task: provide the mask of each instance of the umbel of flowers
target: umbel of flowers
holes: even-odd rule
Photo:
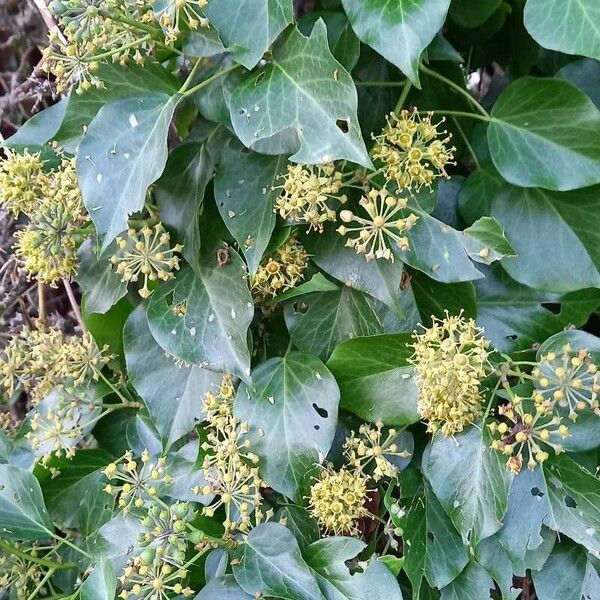
[[[460,432],[481,419],[484,402],[489,406],[483,417],[487,418],[495,401],[497,405],[493,419],[486,424],[493,436],[491,448],[507,456],[507,468],[517,474],[525,464],[531,470],[549,458],[551,452],[558,454],[564,451],[563,442],[570,435],[568,426],[563,422],[565,414],[574,422],[580,412],[587,410],[600,415],[597,397],[600,387],[598,370],[588,351],[584,349],[573,350],[570,344],[565,344],[559,352],[548,352],[535,363],[517,361],[493,351],[484,336],[484,331],[471,319],[447,314],[444,319],[432,318],[432,325],[413,335],[413,354],[409,361],[415,368],[418,393],[418,409],[430,432],[449,436]],[[492,366],[492,357],[499,358],[497,366]]]

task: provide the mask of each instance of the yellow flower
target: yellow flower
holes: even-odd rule
[[[440,177],[448,178],[445,168],[448,164],[452,164],[454,148],[446,146],[451,138],[446,131],[438,131],[444,119],[434,125],[431,120],[434,113],[429,113],[424,117],[420,117],[416,108],[411,112],[404,110],[399,114],[391,113],[387,119],[387,124],[379,136],[374,136],[373,158],[383,163],[383,172],[387,180],[395,182],[399,190],[418,191],[423,185],[430,187],[434,179]],[[446,136],[439,140],[438,135]]]
[[[340,219],[345,223],[357,223],[354,227],[343,225],[336,229],[340,235],[347,236],[352,233],[357,237],[347,237],[346,246],[353,248],[360,254],[364,254],[367,260],[383,258],[394,262],[394,255],[389,245],[394,242],[401,251],[409,250],[409,240],[403,234],[414,226],[418,218],[413,212],[403,219],[401,215],[407,204],[407,200],[389,195],[386,189],[378,190],[372,189],[359,203],[367,214],[367,218],[358,215],[349,210],[341,210]]]
[[[334,163],[327,163],[322,165],[289,165],[281,187],[281,194],[276,201],[274,210],[283,218],[294,223],[307,223],[309,227],[308,232],[312,229],[322,233],[324,222],[336,220],[336,214],[329,204],[334,200],[342,204],[346,203],[346,196],[339,193],[344,185],[343,174],[335,168]]]
[[[600,410],[597,397],[600,390],[600,378],[597,367],[586,350],[573,351],[570,345],[566,343],[559,353],[550,352],[542,356],[537,366],[533,369],[532,374],[536,379],[536,386],[544,398],[564,408],[568,408],[570,420],[575,421],[578,413],[588,407],[600,415]]]
[[[202,10],[208,5],[207,0],[168,0],[156,14],[157,19],[165,31],[166,43],[173,43],[185,29],[185,26],[191,30],[209,27],[209,22]]]
[[[44,568],[38,564],[30,561],[23,557],[3,552],[0,556],[0,590],[6,591],[11,590],[11,599],[13,596],[18,600],[27,600],[40,583],[45,574]],[[27,555],[36,556],[37,552],[37,548],[25,548],[17,544],[17,549]]]
[[[370,513],[365,507],[367,491],[367,477],[359,471],[351,471],[344,467],[337,472],[331,467],[327,467],[322,470],[318,479],[312,486],[310,490],[309,505],[313,516],[324,529],[337,535],[354,534],[357,530],[357,521]]]
[[[544,399],[539,392],[535,392],[532,398],[526,401],[511,392],[510,402],[497,408],[497,416],[505,418],[500,422],[493,422],[488,425],[495,437],[491,447],[507,456],[507,468],[516,474],[520,471],[524,462],[530,470],[534,469],[538,463],[542,463],[549,458],[548,449],[552,449],[557,455],[563,451],[562,440],[569,436],[568,428],[561,424],[561,417],[552,413],[552,403]]]
[[[8,149],[4,149],[7,158],[0,162],[0,203],[6,211],[15,216],[21,213],[29,214],[43,195],[43,190],[47,185],[47,179],[43,169],[43,163],[39,153],[32,154],[26,149],[20,154]]]
[[[251,277],[251,293],[257,302],[268,306],[276,295],[294,287],[304,279],[304,271],[308,265],[308,257],[302,245],[296,239],[292,238],[279,247],[272,256],[261,263],[255,275]]]
[[[379,422],[374,425],[364,424],[360,425],[358,437],[353,431],[350,437],[346,438],[344,445],[344,453],[348,461],[348,465],[364,473],[372,468],[371,476],[376,482],[385,477],[394,477],[399,469],[390,459],[391,457],[408,458],[411,453],[400,449],[397,443],[398,433],[396,429],[390,427],[383,437],[383,423]]]
[[[414,352],[409,361],[415,368],[417,375],[416,381],[419,393],[418,408],[420,414],[427,423],[428,431],[433,433],[440,430],[446,435],[452,435],[461,431],[475,420],[481,410],[482,398],[480,392],[480,383],[489,370],[487,365],[489,343],[483,336],[483,330],[477,326],[472,319],[466,319],[461,316],[451,316],[446,313],[446,317],[441,320],[433,317],[431,327],[424,329],[423,333],[414,332],[412,345]]]
[[[148,286],[150,281],[161,280],[165,281],[174,278],[173,270],[178,270],[180,266],[180,258],[175,254],[181,252],[183,248],[179,243],[171,248],[170,243],[170,236],[161,223],[157,223],[153,228],[146,226],[139,230],[129,229],[127,233],[127,240],[117,236],[116,240],[119,250],[116,255],[111,256],[110,261],[123,282],[136,282],[143,276],[144,285],[139,291],[140,296],[146,298],[150,296],[151,292]]]

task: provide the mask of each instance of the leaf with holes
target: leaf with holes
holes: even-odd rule
[[[349,74],[332,56],[328,47],[325,23],[320,19],[314,26],[311,36],[306,38],[295,29],[291,29],[273,51],[272,61],[251,74],[246,75],[232,94],[229,103],[231,118],[235,132],[244,145],[254,148],[261,141],[260,151],[272,154],[293,153],[290,159],[295,162],[311,164],[344,158],[367,167],[371,164],[362,138],[356,114],[357,106],[356,88]]]
[[[313,356],[298,352],[292,352],[281,358],[273,358],[259,365],[252,373],[252,383],[240,385],[235,400],[234,411],[237,418],[248,423],[249,431],[246,437],[252,444],[252,449],[261,459],[261,475],[273,489],[289,497],[301,500],[314,476],[317,465],[329,451],[335,433],[340,393],[334,377],[320,360]]]

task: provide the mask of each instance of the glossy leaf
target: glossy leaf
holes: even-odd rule
[[[143,207],[148,186],[156,180],[163,170],[167,159],[167,132],[179,97],[156,93],[143,96],[115,101],[103,106],[90,124],[77,154],[77,172],[85,206],[92,219],[101,242],[101,251],[105,250],[115,237],[126,229],[128,216]]]
[[[327,363],[328,368],[332,371],[340,387],[342,407],[370,422],[381,421],[387,425],[406,426],[419,420],[420,416],[417,411],[417,398],[418,394],[414,380],[413,369],[407,362],[407,358],[411,356],[412,350],[408,345],[412,342],[410,334],[389,334],[366,337],[359,337],[345,341],[337,346]]]
[[[202,401],[204,394],[219,385],[222,376],[195,365],[177,365],[172,358],[165,356],[165,351],[155,340],[151,332],[144,307],[139,306],[129,317],[123,330],[125,359],[128,374],[132,384],[144,402],[157,429],[167,445],[173,443],[192,430],[204,416]]]
[[[82,585],[80,593],[82,600],[113,600],[116,593],[117,581],[114,569],[110,561],[104,558],[96,564],[91,573]]]
[[[216,28],[225,46],[230,48],[233,58],[249,69],[255,67],[264,53],[283,30],[293,19],[293,4],[291,0],[224,0],[207,5],[204,10],[212,26]]]
[[[234,407],[236,418],[249,424],[247,439],[251,440],[253,450],[261,459],[261,475],[273,489],[292,498],[301,499],[318,463],[329,452],[335,432],[339,399],[339,390],[334,378],[325,365],[314,356],[298,352],[292,352],[284,357],[271,359],[258,366],[252,373],[252,383],[239,386]]]
[[[476,563],[471,562],[457,578],[447,586],[442,589],[441,600],[480,600],[490,597],[490,591],[494,586],[492,579],[483,567]]]
[[[246,76],[232,94],[229,105],[232,123],[236,134],[246,147],[256,147],[257,142],[266,140],[261,147],[262,152],[275,154],[294,153],[290,158],[294,162],[311,164],[339,159],[347,159],[366,166],[370,165],[356,116],[357,96],[351,77],[332,56],[328,47],[325,23],[319,20],[314,26],[311,36],[306,38],[294,29],[290,30],[283,41],[274,48],[271,63]]]
[[[600,183],[600,113],[588,97],[569,83],[558,79],[543,79],[527,77],[517,80],[505,89],[496,102],[492,111],[492,120],[488,128],[488,140],[490,151],[495,167],[508,182],[525,187],[537,187],[558,191],[577,189]],[[513,160],[516,155],[520,160]]]
[[[238,144],[230,144],[224,152],[215,176],[215,200],[223,221],[238,243],[246,259],[250,273],[254,274],[269,243],[276,219],[273,206],[281,190],[273,188],[281,183],[278,179],[286,170],[287,162],[283,156],[271,157],[249,152]]]
[[[569,54],[581,55],[600,60],[600,30],[598,26],[600,19],[600,7],[595,0],[527,0],[524,14],[525,26],[534,39],[543,47]]]
[[[219,267],[216,252],[204,258],[200,266],[200,277],[188,267],[178,273],[175,280],[164,283],[153,293],[148,306],[148,320],[151,333],[163,349],[180,359],[212,370],[235,373],[243,378],[248,378],[250,370],[250,357],[247,338],[248,328],[254,314],[254,308],[245,278],[245,269],[240,258],[233,249],[229,249],[228,263]],[[173,307],[185,303],[185,313],[182,317],[174,311]]]
[[[49,537],[52,526],[47,512],[39,483],[31,473],[12,465],[0,464],[0,529],[3,538],[11,540],[34,540],[45,539]]]
[[[435,494],[466,543],[476,544],[483,539],[492,535],[501,528],[503,519],[507,509],[508,494],[512,477],[508,472],[500,453],[490,450],[490,437],[486,428],[472,426],[465,431],[453,437],[435,436],[423,458],[423,471]]]
[[[346,286],[336,291],[314,294],[304,297],[299,302],[286,305],[285,312],[286,323],[295,346],[305,352],[315,354],[326,361],[336,346],[343,341],[359,336],[377,335],[383,333],[383,327],[374,309],[374,305],[367,296]]]
[[[385,3],[378,0],[343,0],[344,9],[356,33],[362,42],[372,47],[390,62],[395,65],[418,86],[419,82],[418,66],[421,54],[433,39],[443,24],[450,4],[450,0],[401,0],[391,3]]]

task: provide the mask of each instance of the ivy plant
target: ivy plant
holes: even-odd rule
[[[596,475],[600,442],[600,344],[596,311],[600,303],[600,6],[596,0],[314,0],[51,0],[44,16],[53,27],[38,70],[55,90],[56,103],[34,116],[2,144],[0,207],[16,221],[11,259],[37,292],[36,307],[4,322],[0,358],[0,598],[24,600],[241,600],[261,597],[291,600],[591,600],[600,598],[600,481]]]

